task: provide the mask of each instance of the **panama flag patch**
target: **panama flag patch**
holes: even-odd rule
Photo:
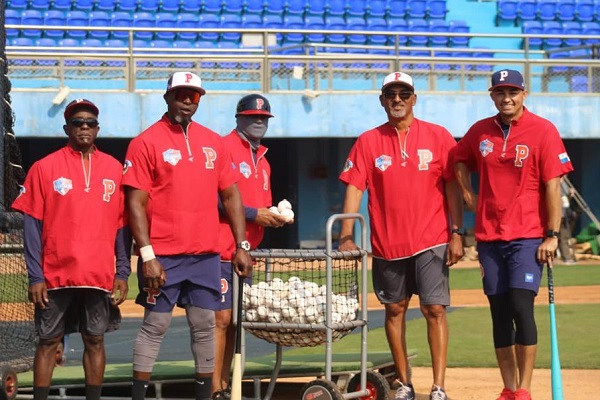
[[[55,191],[64,196],[65,195],[72,189],[73,189],[72,182],[71,180],[63,177],[61,177],[53,182],[53,187]]]
[[[565,152],[561,153],[558,156],[559,159],[562,164],[569,162],[570,162],[570,159],[567,153]]]

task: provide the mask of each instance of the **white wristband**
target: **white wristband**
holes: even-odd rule
[[[151,245],[148,245],[144,246],[139,249],[140,255],[144,263],[145,262],[146,262],[156,258],[153,249]]]

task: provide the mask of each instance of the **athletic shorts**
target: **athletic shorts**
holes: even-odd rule
[[[176,305],[184,308],[189,305],[215,311],[219,305],[221,289],[220,280],[221,276],[219,263],[220,259],[219,254],[205,254],[197,255],[157,256],[158,260],[162,265],[166,275],[166,281],[164,286],[158,289],[144,287],[145,282],[142,269],[143,261],[139,257],[137,269],[139,292],[135,302],[140,304],[150,311],[167,313],[172,311]]]
[[[49,301],[44,310],[36,306],[35,313],[35,327],[40,339],[49,339],[68,334],[79,332],[94,336],[103,336],[107,332],[118,329],[121,319],[119,308],[114,304],[110,293],[103,290],[91,288],[61,288],[47,291]]]
[[[539,239],[523,239],[512,241],[502,241],[482,242],[476,243],[482,276],[483,289],[486,295],[494,295],[505,294],[512,288],[525,289],[530,290],[537,294],[539,289],[544,266],[537,261],[537,250],[543,240]]]
[[[395,260],[387,260],[379,258],[373,258],[372,271],[374,291],[381,304],[392,304],[397,303],[415,294],[419,295],[420,303],[426,305],[450,305],[449,278],[449,269],[446,263],[446,251],[447,245],[442,245],[428,250],[411,257]]]
[[[218,307],[217,311],[222,310],[229,310],[233,308],[233,275],[233,267],[231,261],[221,261],[221,300]],[[246,278],[244,281],[247,284],[251,286],[252,282],[251,278]]]

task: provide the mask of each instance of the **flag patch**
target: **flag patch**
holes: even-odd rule
[[[561,153],[558,156],[559,159],[562,164],[569,162],[570,162],[570,159],[567,153],[565,152]]]

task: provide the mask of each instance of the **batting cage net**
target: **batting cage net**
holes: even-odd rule
[[[244,282],[242,294],[243,311],[242,320],[244,328],[257,337],[282,346],[313,347],[327,342],[327,330],[331,330],[331,341],[337,341],[361,325],[356,321],[359,310],[359,290],[358,273],[361,262],[361,252],[342,252],[334,251],[328,254],[323,250],[257,250],[251,252],[254,262],[251,286]]]
[[[0,121],[2,125],[2,131],[0,135],[0,164],[2,168],[0,191],[0,354],[0,366],[8,366],[18,372],[30,369],[32,365],[36,339],[33,320],[33,305],[28,301],[27,294],[28,282],[23,249],[23,218],[19,213],[11,212],[11,204],[18,195],[25,173],[21,165],[21,154],[13,130],[14,122],[10,97],[11,85],[7,76],[8,70],[5,48],[6,41],[5,18],[5,1],[0,1],[0,94],[2,98],[0,106]]]

